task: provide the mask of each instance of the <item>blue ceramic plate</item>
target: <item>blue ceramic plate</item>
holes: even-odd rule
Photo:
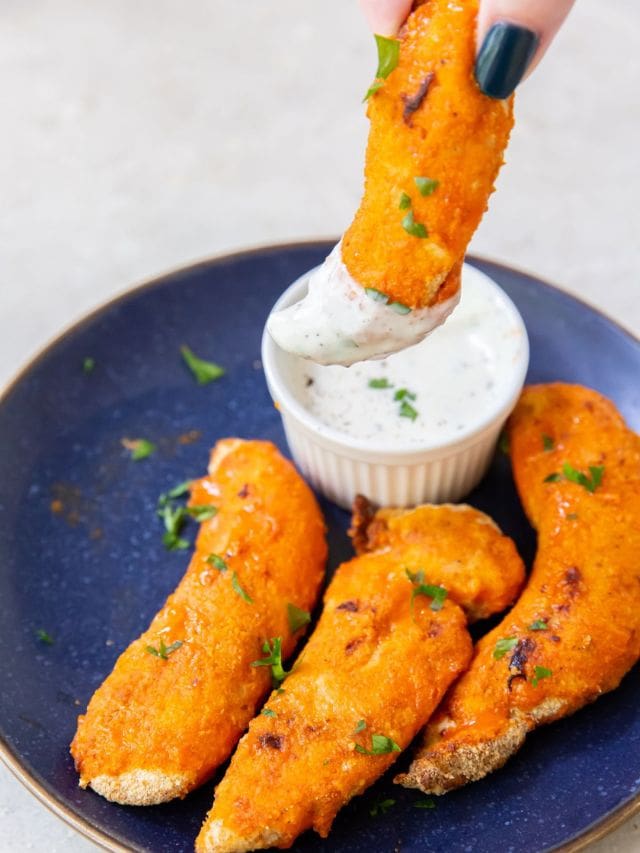
[[[247,252],[196,265],[138,288],[94,313],[56,341],[17,378],[0,403],[0,753],[19,777],[57,813],[107,849],[164,852],[189,851],[212,798],[213,782],[181,802],[145,809],[115,806],[89,791],[80,791],[68,750],[77,717],[122,650],[144,628],[184,572],[187,555],[163,550],[155,505],[160,492],[205,470],[209,449],[220,436],[271,438],[287,453],[279,418],[269,399],[259,360],[261,332],[271,304],[289,283],[324,258],[329,244],[313,243]],[[640,806],[640,688],[637,669],[611,694],[567,720],[536,732],[501,772],[438,800],[434,810],[415,809],[416,793],[392,785],[390,774],[341,812],[327,842],[308,832],[294,847],[300,851],[517,851],[521,853],[553,849],[574,840]],[[599,313],[529,276],[486,262],[472,261],[500,283],[524,315],[531,342],[529,381],[567,380],[592,386],[612,398],[633,427],[640,428],[640,344]],[[535,539],[521,512],[506,458],[498,458],[469,501],[494,516],[530,563]],[[181,344],[226,366],[227,376],[212,385],[198,386],[179,358]],[[349,553],[346,513],[325,502],[333,567]],[[120,440],[143,436],[157,443],[158,453],[143,462],[132,463]],[[372,807],[380,797],[396,800],[386,815],[371,816]],[[52,646],[37,637],[41,629],[53,637]],[[83,371],[84,358],[94,358],[94,370]]]

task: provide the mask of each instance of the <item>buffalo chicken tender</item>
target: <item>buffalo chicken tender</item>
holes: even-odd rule
[[[361,555],[340,566],[325,595],[323,615],[281,690],[274,690],[260,716],[253,720],[216,792],[214,804],[195,845],[198,853],[225,853],[291,845],[298,835],[311,827],[325,838],[339,809],[379,778],[424,726],[446,690],[469,661],[471,645],[461,604],[477,607],[477,575],[486,569],[493,582],[497,562],[503,563],[510,595],[514,595],[523,570],[513,546],[503,548],[504,538],[487,517],[469,508],[440,507],[393,513],[393,523],[384,531],[387,513],[377,519],[361,499],[354,520],[354,538]],[[483,607],[492,613],[504,604],[504,587],[498,591],[493,602],[487,586]],[[458,531],[459,539],[455,558],[449,535],[449,524]],[[402,519],[407,518],[407,530],[402,530]]]
[[[478,3],[473,0],[455,4],[447,0],[427,0],[414,10],[401,33],[398,66],[368,101],[371,126],[365,164],[365,190],[361,205],[341,244],[344,262],[350,274],[361,286],[380,290],[391,299],[415,309],[435,303],[443,286],[455,265],[464,255],[468,244],[483,215],[503,158],[513,121],[511,100],[493,100],[481,92],[474,78],[476,17]],[[405,222],[408,215],[414,225]]]
[[[459,300],[462,263],[466,248],[488,204],[513,124],[512,99],[499,101],[482,94],[474,78],[477,1],[426,0],[413,11],[397,40],[383,40],[385,80],[379,79],[372,88],[367,107],[371,125],[366,156],[364,195],[353,222],[324,264],[309,277],[307,295],[299,302],[270,316],[267,327],[277,343],[284,349],[323,364],[348,364],[397,351],[417,343],[445,320]]]
[[[216,506],[219,512],[201,524],[194,554],[186,574],[146,632],[120,656],[113,671],[92,697],[85,715],[80,717],[71,749],[83,788],[89,785],[106,798],[124,804],[149,805],[181,797],[206,780],[229,755],[272,683],[268,671],[249,666],[260,655],[264,637],[281,635],[283,655],[290,655],[300,634],[289,627],[289,604],[306,611],[313,607],[322,578],[327,551],[321,514],[312,493],[293,468],[271,443],[230,439],[219,442],[212,455],[208,476],[192,484],[190,506]]]
[[[640,437],[628,429],[613,404],[594,391],[578,386],[554,384],[527,387],[510,420],[508,432],[514,475],[525,510],[538,535],[538,551],[529,583],[516,605],[500,625],[477,644],[472,665],[454,687],[427,728],[425,742],[408,773],[398,777],[399,783],[437,795],[479,778],[502,766],[535,727],[567,716],[616,686],[640,657]]]

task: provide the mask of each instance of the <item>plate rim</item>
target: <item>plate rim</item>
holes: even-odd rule
[[[228,252],[222,251],[190,263],[178,265],[163,273],[145,278],[107,299],[70,322],[41,345],[3,385],[0,391],[0,410],[14,389],[57,345],[112,307],[123,304],[140,293],[166,283],[177,276],[187,274],[242,259],[294,249],[330,248],[336,241],[335,237],[261,244]],[[75,811],[62,803],[35,775],[28,772],[4,737],[0,733],[0,760],[18,782],[54,815],[100,848],[113,853],[135,853],[136,848],[126,845],[94,826],[87,818],[79,816]],[[602,839],[640,811],[640,792],[635,797],[623,803],[610,813],[586,828],[580,835],[546,850],[556,853],[578,853],[590,844]],[[464,259],[474,265],[488,264],[499,270],[531,278],[544,288],[578,303],[604,320],[632,343],[640,346],[640,337],[604,311],[586,300],[524,269],[483,256],[471,254]]]

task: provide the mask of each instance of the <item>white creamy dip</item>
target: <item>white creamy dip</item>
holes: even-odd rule
[[[373,299],[353,280],[341,258],[341,246],[339,242],[322,265],[310,275],[307,295],[293,306],[271,314],[267,324],[268,331],[282,349],[321,364],[338,364],[347,365],[396,352],[422,340],[446,319],[458,302],[458,295],[432,307],[399,314],[393,307]]]
[[[346,367],[335,365],[326,366],[292,357],[287,371],[289,391],[301,406],[317,419],[319,432],[335,430],[375,447],[399,448],[437,444],[462,438],[480,427],[511,399],[522,381],[522,368],[527,363],[528,341],[520,319],[511,302],[485,275],[465,265],[461,302],[449,320],[420,343],[381,360],[369,361]]]

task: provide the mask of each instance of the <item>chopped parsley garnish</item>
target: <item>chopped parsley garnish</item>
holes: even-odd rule
[[[311,621],[310,613],[302,609],[291,603],[287,603],[287,613],[290,631],[294,634]]]
[[[161,638],[158,649],[152,646],[146,646],[146,651],[150,654],[165,660],[167,660],[169,656],[183,645],[183,641],[175,641],[167,647]]]
[[[155,444],[149,440],[144,438],[134,439],[125,439],[120,442],[130,453],[132,461],[139,461],[147,458],[153,454],[157,448]]]
[[[390,798],[384,799],[378,798],[369,810],[370,815],[373,817],[380,815],[384,815],[395,805],[396,801]]]
[[[364,719],[360,719],[357,723],[354,729],[353,734],[357,734],[361,732],[365,729],[366,729],[366,723]]]
[[[400,407],[399,412],[400,417],[404,417],[409,419],[415,421],[418,416],[418,412],[410,403],[405,400],[403,400]]]
[[[265,716],[268,717],[274,718],[277,716],[276,712],[271,709],[267,708],[263,708],[260,713]]]
[[[546,434],[542,434],[542,441],[543,449],[545,452],[549,452],[554,449],[555,445],[553,438]]]
[[[184,507],[174,507],[170,504],[166,504],[159,512],[164,522],[165,530],[162,541],[167,550],[184,550],[188,548],[190,543],[179,535],[184,525],[186,517],[186,512]]]
[[[533,687],[537,687],[539,681],[548,677],[552,676],[552,670],[545,667],[539,666],[534,666],[534,676],[531,683]]]
[[[426,197],[432,194],[439,187],[439,181],[426,177],[417,177],[413,179],[421,195]]]
[[[54,641],[53,637],[49,633],[43,629],[38,629],[36,633],[36,638],[42,643],[46,645],[53,645]]]
[[[542,631],[548,629],[548,625],[546,621],[538,619],[529,625],[529,629],[533,631]]]
[[[399,210],[406,210],[410,208],[412,203],[411,198],[406,192],[402,192],[400,196],[399,205]]]
[[[384,80],[373,82],[365,94],[363,101],[364,102],[366,101],[374,94],[384,85]]]
[[[370,288],[365,288],[365,292],[368,297],[377,302],[388,303],[389,297],[381,291],[377,289],[368,287]]]
[[[396,314],[405,315],[411,313],[412,309],[408,306],[398,301],[389,303],[388,307],[395,311]]]
[[[401,388],[396,391],[394,395],[394,401],[400,401],[406,399],[410,400],[415,401],[417,395],[405,388]]]
[[[202,522],[213,518],[218,512],[218,508],[213,505],[196,505],[185,508],[187,513],[198,522]]]
[[[82,366],[83,371],[85,375],[89,375],[95,369],[96,363],[94,358],[88,356],[83,359]]]
[[[216,380],[223,376],[225,372],[224,368],[215,363],[204,360],[195,355],[191,349],[187,346],[182,346],[181,351],[183,359],[188,367],[191,371],[198,384],[204,385]]]
[[[402,227],[409,235],[421,239],[428,238],[428,231],[424,224],[415,221],[413,210],[409,210],[409,211],[402,220]]]
[[[253,600],[245,590],[241,586],[236,572],[234,571],[232,574],[232,578],[231,583],[234,590],[246,603],[253,604]]]
[[[437,612],[441,610],[448,595],[448,591],[442,586],[427,584],[424,583],[424,571],[420,570],[414,573],[406,569],[407,576],[414,586],[411,597],[411,609],[413,610],[416,597],[422,595],[432,599],[430,606],[431,611]]]
[[[386,389],[393,388],[393,385],[389,382],[387,378],[377,378],[369,380],[368,385],[369,388],[378,389]]]
[[[265,653],[266,657],[251,663],[251,667],[267,666],[271,667],[271,671],[273,682],[278,685],[291,673],[283,668],[282,659],[282,637],[277,637],[269,641],[265,641],[261,649]]]
[[[367,91],[363,100],[366,101],[373,94],[380,89],[384,81],[397,66],[399,58],[400,46],[399,40],[389,38],[376,34],[375,37],[378,55],[378,65],[374,82]]]
[[[508,637],[500,639],[496,642],[495,648],[493,654],[494,659],[498,660],[504,657],[507,653],[515,648],[518,642],[517,637]]]
[[[569,463],[565,462],[563,466],[563,473],[567,480],[580,485],[592,494],[601,483],[604,472],[604,466],[589,466],[590,477],[572,467]]]
[[[510,445],[508,433],[504,429],[500,434],[498,441],[499,448],[502,453],[508,456],[510,452]]]
[[[436,805],[433,799],[429,798],[423,798],[425,799],[418,800],[413,803],[413,807],[421,809],[427,809],[431,810],[436,808]]]
[[[165,493],[162,493],[158,499],[158,507],[162,508],[170,501],[181,497],[188,493],[192,482],[191,480],[186,480]]]
[[[227,570],[228,566],[225,560],[218,554],[212,553],[206,558],[206,562],[207,562],[221,572],[225,572]]]
[[[595,491],[601,483],[605,469],[604,466],[589,466],[590,476],[576,469],[570,463],[564,462],[562,469],[562,473],[555,472],[548,475],[544,480],[545,483],[551,483],[565,480],[572,482],[581,486],[591,493]]]
[[[372,745],[371,750],[369,750],[359,744],[355,744],[355,750],[360,753],[366,755],[379,755],[388,754],[394,752],[400,752],[401,750],[400,746],[387,736],[379,734],[372,734]]]

